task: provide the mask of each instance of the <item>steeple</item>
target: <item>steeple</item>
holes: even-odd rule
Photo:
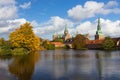
[[[98,19],[98,23],[97,30],[101,30],[100,21],[100,16]]]
[[[65,27],[64,34],[67,34],[68,32],[67,24]]]
[[[98,22],[97,29],[95,37],[95,39],[100,40],[100,39],[104,39],[104,36],[101,30],[100,19],[101,18],[98,18]]]
[[[66,40],[71,38],[70,34],[69,34],[67,25],[65,26],[64,35],[64,41],[66,41]]]
[[[99,34],[97,35],[102,34],[100,22],[100,18],[98,18],[98,22],[96,34]]]
[[[57,31],[56,33],[55,31],[53,35],[57,35]]]

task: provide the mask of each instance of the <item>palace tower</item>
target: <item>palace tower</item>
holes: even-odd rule
[[[98,18],[98,22],[97,29],[95,37],[95,40],[103,40],[104,39],[104,35],[101,30],[100,19],[101,18]]]

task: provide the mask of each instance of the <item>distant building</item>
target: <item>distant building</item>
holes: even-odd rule
[[[72,49],[72,45],[73,39],[74,39],[77,34],[78,36],[78,30],[77,32],[74,36],[74,37],[70,35],[69,31],[68,30],[67,26],[65,26],[64,34],[60,34],[54,33],[53,38],[53,40],[52,44],[54,44],[56,48],[57,47],[62,47],[66,46],[66,45],[71,47]],[[95,36],[95,40],[89,40],[90,36],[89,34],[85,34],[84,36],[86,37],[86,48],[91,49],[101,49],[101,45],[103,42],[105,37],[103,33],[102,32],[100,22],[100,18],[98,18],[98,22],[97,29]],[[111,38],[113,39],[115,43],[115,47],[119,49],[120,49],[120,37],[116,38]],[[60,39],[64,41],[64,43],[62,42],[56,42],[58,41],[54,42],[55,39]]]
[[[67,26],[65,26],[64,34],[57,34],[56,31],[53,35],[53,41],[57,39],[61,39],[62,40],[66,43],[67,42],[71,42],[74,37],[78,34],[78,32],[73,36],[71,36],[68,30]],[[83,35],[87,38],[85,39],[89,39],[90,38],[89,34],[87,34]]]
[[[101,18],[98,18],[98,22],[97,29],[95,36],[95,40],[103,40],[104,39],[104,35],[101,30],[100,19]]]
[[[89,49],[101,49],[101,44],[103,43],[104,39],[105,38],[103,33],[102,32],[100,22],[100,18],[98,18],[98,22],[97,29],[95,36],[95,40],[87,40],[86,43],[86,47]]]
[[[71,37],[68,30],[67,26],[66,26],[64,31],[64,35],[63,36],[65,42],[66,40],[71,38]]]
[[[86,43],[86,48],[91,49],[101,49],[101,44],[102,44],[104,40],[87,40]]]
[[[61,42],[52,42],[50,43],[55,45],[55,47],[64,47],[66,45]]]
[[[114,40],[115,44],[115,46],[120,48],[120,37],[116,38],[111,38]]]
[[[63,41],[67,41],[65,40],[72,38],[68,30],[67,26],[65,26],[64,34],[57,34],[56,31],[53,35],[53,40],[58,39],[62,39]]]

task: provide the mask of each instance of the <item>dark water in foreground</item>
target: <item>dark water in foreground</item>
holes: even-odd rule
[[[76,51],[74,50],[45,50],[47,51],[43,51],[36,53],[35,53],[22,57],[11,57],[13,58],[7,57],[9,58],[4,57],[0,57],[0,80],[120,80],[120,51],[113,51],[109,52],[94,50],[81,51],[77,50]]]

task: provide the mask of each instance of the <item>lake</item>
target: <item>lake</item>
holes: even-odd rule
[[[44,50],[46,51],[35,52],[25,56],[7,57],[0,57],[0,80],[120,80],[120,51],[109,51],[91,50],[74,50],[70,49],[68,50]]]

